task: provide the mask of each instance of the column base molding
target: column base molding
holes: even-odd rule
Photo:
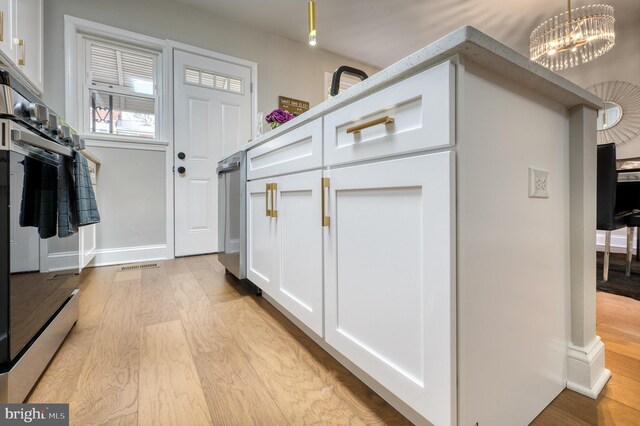
[[[596,336],[593,342],[588,347],[580,347],[569,345],[568,352],[568,373],[567,388],[591,398],[596,399],[611,376],[611,371],[605,368],[605,356],[604,345],[599,336]]]

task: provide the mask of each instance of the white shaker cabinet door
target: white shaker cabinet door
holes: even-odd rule
[[[13,35],[14,25],[13,14],[14,8],[14,0],[0,0],[0,50],[13,62],[15,62],[14,45]]]
[[[329,344],[432,423],[439,425],[455,424],[455,318],[456,314],[454,264],[454,171],[453,152],[441,152],[433,154],[332,170],[326,173],[330,178],[329,203],[330,227],[325,229],[325,339]]]
[[[269,188],[274,181],[273,179],[263,179],[247,183],[247,253],[248,259],[247,278],[268,294],[272,294],[277,278],[277,272],[275,260],[276,217],[272,217],[272,203],[275,198],[275,194]]]
[[[38,90],[42,91],[43,87],[43,0],[17,0],[15,3],[15,20],[16,24],[14,42],[14,52],[15,62],[28,79],[35,85]]]
[[[284,308],[292,314],[319,336],[323,336],[323,294],[322,237],[323,239],[321,194],[322,174],[321,170],[305,173],[277,177],[277,196],[275,206],[277,211],[276,224],[277,242],[275,247],[276,263],[278,270],[278,278],[274,291],[270,295]]]

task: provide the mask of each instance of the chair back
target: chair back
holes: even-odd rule
[[[615,226],[614,224],[616,200],[617,177],[616,162],[616,148],[614,143],[597,145],[597,230],[613,230]]]

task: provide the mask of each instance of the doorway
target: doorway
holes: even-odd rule
[[[236,63],[223,59],[219,59],[175,49],[173,57],[174,148],[173,152],[175,256],[184,256],[218,252],[218,186],[216,168],[219,161],[250,140],[252,133],[252,97],[252,78],[256,77],[251,65],[240,60]]]

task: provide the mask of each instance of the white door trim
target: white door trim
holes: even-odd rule
[[[169,88],[166,98],[167,112],[167,134],[169,143],[167,147],[166,163],[167,179],[166,185],[167,213],[167,256],[169,260],[175,258],[175,202],[174,167],[175,155],[174,110],[174,52],[177,50],[248,67],[251,71],[251,77],[250,81],[252,89],[251,98],[251,117],[255,118],[257,110],[257,101],[258,63],[194,46],[171,40],[166,40],[166,44],[165,77],[165,87]],[[252,122],[251,129],[251,137],[255,139],[255,127]]]

